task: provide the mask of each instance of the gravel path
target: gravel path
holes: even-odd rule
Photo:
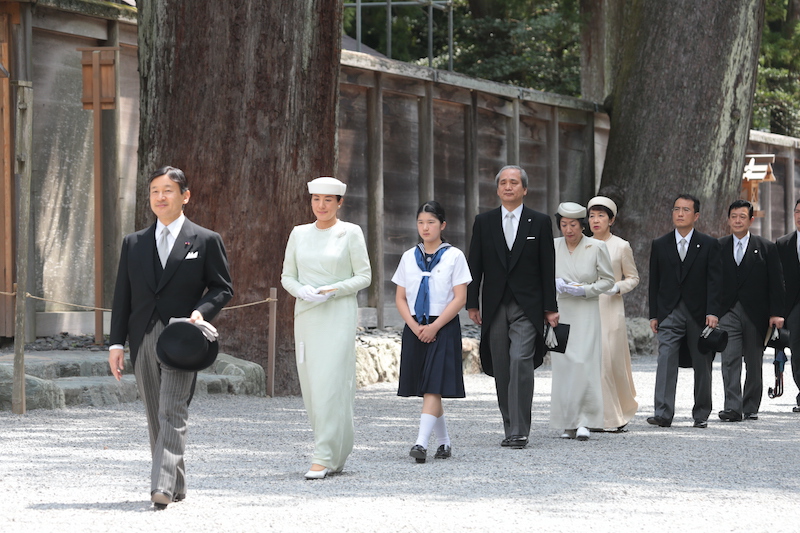
[[[243,396],[199,399],[192,405],[187,462],[189,493],[186,500],[156,514],[149,504],[149,452],[141,402],[109,408],[73,408],[57,411],[32,411],[23,417],[0,411],[0,532],[42,531],[131,532],[151,531],[379,531],[386,532],[535,531],[797,531],[800,527],[800,415],[790,413],[796,391],[787,368],[785,396],[775,400],[764,399],[760,420],[725,424],[715,417],[723,401],[719,363],[714,371],[714,411],[708,430],[691,428],[691,372],[680,370],[676,422],[670,430],[647,426],[645,419],[651,414],[655,359],[634,359],[634,376],[639,390],[640,410],[626,434],[593,434],[590,442],[562,441],[548,426],[550,368],[538,369],[531,445],[525,450],[500,449],[501,425],[491,378],[482,375],[466,377],[468,399],[446,401],[454,457],[417,465],[406,455],[416,436],[420,400],[396,398],[394,384],[380,384],[358,391],[356,401],[356,447],[343,473],[319,482],[303,480],[311,452],[311,436],[300,397],[268,399]],[[764,356],[765,384],[772,384],[771,356]]]

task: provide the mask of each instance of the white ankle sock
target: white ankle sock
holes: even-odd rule
[[[436,423],[437,418],[433,415],[422,413],[420,419],[419,431],[416,444],[421,446],[427,449],[429,438]]]
[[[436,435],[437,439],[438,445],[450,445],[451,443],[447,429],[445,418],[444,414],[436,419],[436,422],[434,426],[434,431]]]

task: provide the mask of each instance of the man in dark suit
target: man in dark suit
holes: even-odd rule
[[[691,195],[684,194],[677,197],[672,208],[673,231],[653,241],[651,246],[649,292],[650,325],[658,340],[658,357],[654,399],[655,413],[646,420],[651,424],[667,428],[671,425],[674,414],[680,347],[682,342],[687,342],[694,372],[694,406],[692,412],[695,427],[705,428],[711,409],[711,373],[713,354],[703,354],[699,351],[697,343],[704,326],[716,328],[720,314],[721,266],[718,240],[695,230],[694,225],[699,217],[700,201]]]
[[[797,199],[794,209],[794,222],[797,229],[778,239],[776,243],[783,270],[786,291],[785,310],[786,326],[790,332],[791,367],[794,380],[800,390],[800,262],[799,258],[800,254],[798,235],[800,235],[800,199]],[[800,414],[800,393],[797,394],[795,406],[792,411]]]
[[[484,372],[495,378],[498,401],[504,424],[505,437],[500,445],[513,448],[525,448],[530,432],[534,371],[542,362],[544,354],[544,320],[555,326],[558,322],[555,283],[555,255],[550,217],[523,206],[523,198],[527,194],[528,176],[519,166],[505,166],[495,177],[497,192],[503,206],[476,216],[468,259],[473,281],[468,287],[466,307],[473,322],[481,326],[480,355]]]
[[[124,366],[123,344],[128,340],[138,389],[146,410],[152,458],[151,499],[156,510],[163,509],[170,503],[185,498],[186,488],[183,454],[185,446],[189,404],[197,373],[179,370],[161,363],[156,354],[156,341],[171,317],[190,317],[191,323],[200,320],[211,321],[225,304],[232,298],[233,292],[226,254],[222,240],[218,234],[192,223],[183,215],[183,206],[189,202],[190,194],[185,174],[177,168],[162,167],[151,174],[149,182],[149,205],[158,220],[150,227],[125,237],[122,247],[112,309],[109,364],[113,375],[119,380]]]
[[[722,315],[719,322],[719,328],[728,333],[728,345],[721,354],[722,373],[725,392],[725,405],[718,418],[727,422],[757,419],[763,391],[762,359],[765,337],[770,326],[783,327],[784,297],[783,275],[776,245],[760,236],[750,234],[749,230],[753,220],[753,205],[745,200],[736,200],[729,206],[728,221],[732,234],[720,239],[723,282],[721,297]],[[746,364],[746,376],[743,395],[741,383],[742,358]]]

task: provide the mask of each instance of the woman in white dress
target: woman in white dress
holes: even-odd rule
[[[403,332],[398,395],[406,397],[416,396],[424,398],[417,440],[408,454],[419,463],[426,463],[428,442],[432,432],[436,434],[438,446],[434,459],[445,459],[451,457],[451,443],[446,425],[441,398],[465,398],[463,376],[461,330],[458,312],[465,306],[467,285],[473,280],[463,252],[444,241],[441,234],[446,225],[444,209],[434,200],[421,205],[417,213],[417,229],[422,242],[404,253],[392,280],[397,285],[396,306],[406,325]]]
[[[552,353],[552,381],[550,427],[563,431],[561,438],[588,440],[590,427],[601,427],[603,423],[603,399],[601,387],[601,329],[598,296],[613,287],[614,280],[610,257],[604,243],[582,235],[587,210],[583,206],[569,201],[559,205],[556,219],[563,236],[554,240],[556,256],[556,285],[560,322],[570,325],[569,339],[564,353]]]
[[[323,479],[327,474],[340,472],[353,448],[353,403],[355,392],[355,338],[357,323],[357,292],[371,284],[371,269],[363,235],[359,226],[338,220],[337,213],[347,186],[336,178],[322,177],[308,183],[312,209],[317,220],[313,223],[297,226],[291,232],[285,254],[281,283],[292,296],[296,297],[294,330],[297,368],[304,402],[313,431],[315,444],[311,467],[305,475],[306,479]]]
[[[604,412],[604,420],[603,427],[608,431],[621,433],[637,411],[636,391],[632,375],[630,354],[622,295],[632,291],[639,283],[639,277],[630,243],[611,233],[610,228],[613,224],[618,211],[616,203],[608,197],[599,196],[590,200],[588,204],[589,225],[595,239],[605,242],[610,255],[614,273],[615,283],[612,289],[599,296],[602,332],[602,385]]]

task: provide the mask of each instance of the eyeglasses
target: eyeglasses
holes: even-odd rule
[[[688,207],[673,207],[671,212],[677,212],[689,213],[694,210],[693,209]]]

